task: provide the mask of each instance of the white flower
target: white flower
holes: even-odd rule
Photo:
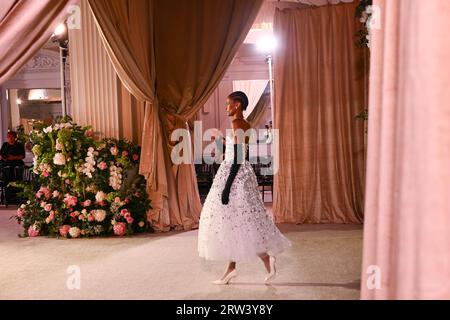
[[[72,227],[69,229],[69,233],[72,238],[76,238],[80,236],[81,232],[82,231],[78,228],[76,227]]]
[[[59,197],[60,194],[59,191],[55,190],[54,192],[53,190],[52,196],[53,194],[53,198],[55,198]]]
[[[62,146],[60,142],[59,143],[59,139],[56,140],[56,145],[55,146],[56,150],[60,151],[61,149],[62,151]]]
[[[61,153],[56,153],[53,159],[54,164],[57,165],[64,165],[66,164],[66,160],[65,156]]]
[[[118,153],[118,148],[114,146],[115,147],[111,147],[110,150],[111,154],[113,155],[117,155]]]
[[[52,126],[50,126],[48,127],[43,129],[44,133],[51,133],[52,131]]]
[[[107,196],[106,193],[105,193],[102,191],[98,191],[95,196],[96,201],[99,202],[103,201],[106,197]]]
[[[106,212],[107,211],[103,210],[97,209],[99,210],[94,210],[94,213],[93,214],[96,221],[101,222],[106,218]]]

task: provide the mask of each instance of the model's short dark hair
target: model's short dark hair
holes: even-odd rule
[[[244,92],[240,91],[235,91],[228,96],[229,99],[240,102],[241,105],[244,111],[247,107],[249,103],[249,101],[247,96]]]

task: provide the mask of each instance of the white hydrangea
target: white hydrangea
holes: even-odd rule
[[[96,221],[99,222],[103,222],[106,217],[106,212],[105,210],[97,209],[99,210],[94,210],[93,215]]]
[[[102,202],[105,198],[106,200],[107,194],[102,191],[98,191],[95,196],[95,198],[97,202]]]
[[[65,156],[61,153],[56,153],[53,159],[53,163],[56,165],[64,165],[66,164],[66,160]]]
[[[69,229],[69,233],[72,238],[76,238],[80,236],[81,232],[82,231],[78,228],[76,227],[72,227]]]

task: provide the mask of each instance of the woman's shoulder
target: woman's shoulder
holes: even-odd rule
[[[251,127],[251,126],[248,121],[247,121],[244,119],[234,119],[232,122],[233,129],[243,129],[244,131],[250,129]]]

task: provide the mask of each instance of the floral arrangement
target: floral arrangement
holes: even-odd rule
[[[357,45],[360,47],[366,47],[366,46],[370,48],[370,30],[371,16],[373,12],[372,9],[372,4],[373,0],[360,0],[360,1],[356,9],[356,16],[360,21],[365,26],[357,32]]]
[[[23,236],[47,235],[73,238],[106,235],[122,236],[151,230],[146,213],[150,206],[146,190],[145,178],[137,173],[140,150],[138,146],[125,140],[105,139],[96,141],[92,128],[77,126],[68,116],[53,125],[46,127],[42,124],[35,124],[30,134],[35,160],[33,171],[37,178],[34,184],[14,183],[18,187],[22,187],[26,202],[20,206],[15,217],[25,230]]]

